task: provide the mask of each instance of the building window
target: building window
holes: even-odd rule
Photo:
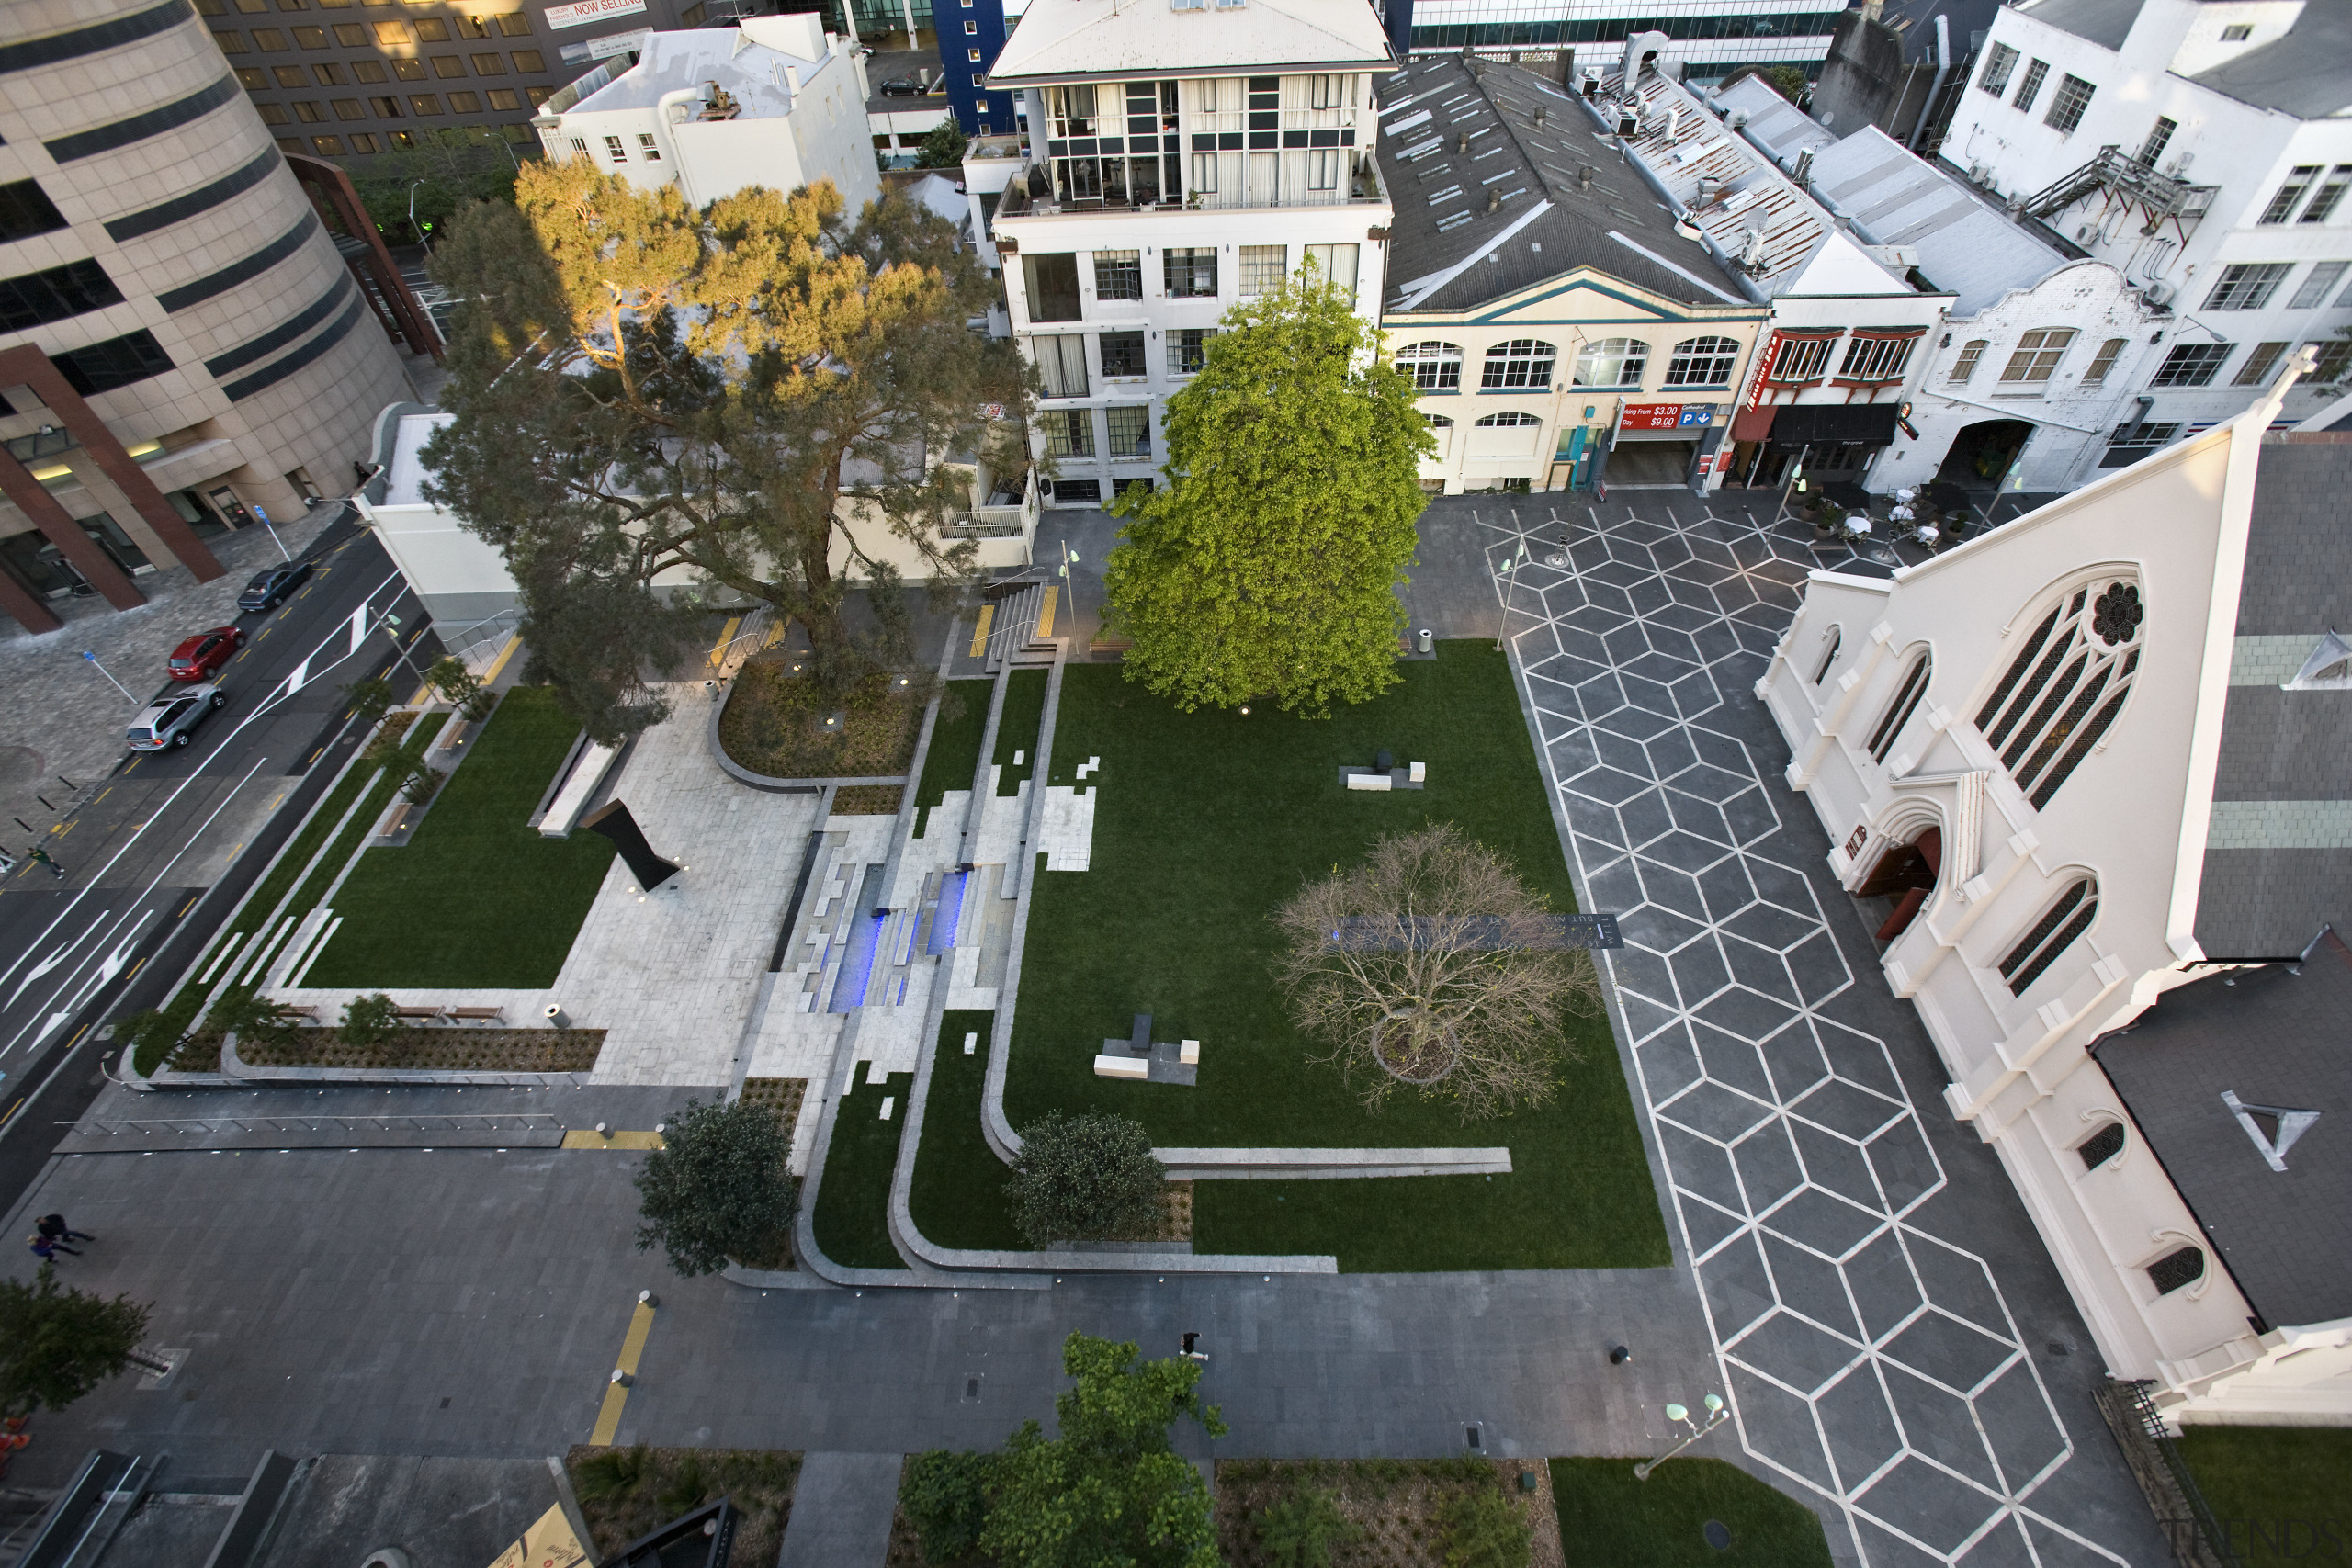
[[[510,12],[499,15],[496,18],[501,34],[507,37],[530,37],[534,31],[528,13]]]
[[[270,85],[268,76],[262,69],[255,67],[234,68],[233,73],[241,86],[250,92],[259,92],[267,90]]]
[[[2012,101],[2014,107],[2022,112],[2030,112],[2049,69],[2048,62],[2034,58],[2030,62]]]
[[[2298,204],[2317,180],[2322,172],[2323,165],[2300,165],[2293,168],[2256,221],[2263,225],[2283,224],[2289,220]]]
[[[968,36],[976,36],[978,32],[977,20],[967,19],[964,23],[964,32]]]
[[[1556,358],[1555,345],[1539,340],[1515,339],[1493,345],[1486,352],[1481,382],[1482,390],[1541,390],[1549,389]],[[1582,385],[1582,363],[1580,359],[1578,381]]]
[[[484,18],[469,16],[461,15],[456,18],[458,37],[468,39],[481,39],[491,36],[488,25]]]
[[[2154,423],[2127,422],[2114,433],[2098,466],[2103,468],[2127,466],[2176,439],[2183,427],[2179,422]]]
[[[1060,503],[1099,503],[1102,498],[1102,485],[1099,479],[1064,479],[1051,482],[1047,489],[1052,499]]]
[[[2182,1247],[2148,1266],[2146,1271],[2160,1297],[2191,1285],[2205,1273],[2205,1258],[2201,1249],[2194,1247]]]
[[[477,76],[492,76],[505,74],[506,69],[503,58],[495,51],[471,54],[470,60],[474,73]]]
[[[1145,333],[1138,332],[1103,334],[1100,340],[1102,371],[1105,378],[1138,378],[1148,376],[1148,367]]]
[[[2086,386],[2101,386],[2113,368],[2128,342],[2125,338],[2110,338],[2103,342],[2082,378],[2082,384]]]
[[[398,59],[391,62],[391,72],[394,79],[404,82],[419,82],[426,79],[427,73],[424,62],[420,59]]]
[[[369,39],[368,30],[364,24],[345,23],[334,25],[333,32],[338,45],[345,48],[356,49],[368,47]]]
[[[246,45],[243,35],[239,31],[232,30],[215,30],[212,35],[224,56],[246,52]]]
[[[255,47],[265,51],[286,51],[289,47],[287,35],[279,29],[266,28],[255,28],[253,36]]]
[[[368,118],[368,111],[358,99],[338,99],[333,101],[333,107],[337,119],[346,121],[361,120]]]
[[[490,90],[487,96],[491,108],[494,111],[519,112],[524,108],[524,101],[520,93],[514,89],[501,88]]]
[[[296,118],[302,123],[315,124],[322,122],[325,118],[324,106],[317,101],[295,101],[291,106]]]
[[[317,155],[329,157],[343,156],[344,150],[341,138],[334,135],[317,135],[311,138],[312,152]]]
[[[481,107],[481,100],[478,94],[469,91],[454,91],[447,95],[448,107],[452,113],[468,114],[478,114]]]
[[[333,63],[318,63],[311,67],[313,78],[320,86],[334,87],[348,85],[342,67]]]
[[[1106,412],[1108,455],[1113,457],[1148,457],[1150,454],[1150,412],[1148,404],[1110,408]]]
[[[2236,386],[2254,386],[2266,384],[2271,378],[2280,359],[2290,345],[2287,341],[2259,343],[2254,345],[2232,383]]]
[[[1737,341],[1715,335],[1685,340],[1674,346],[1663,384],[1668,387],[1702,387],[1728,385],[1740,349]]]
[[[379,140],[373,133],[363,132],[352,132],[348,139],[354,154],[372,155],[383,151]]]
[[[1091,411],[1083,409],[1043,411],[1038,416],[1046,434],[1047,456],[1058,458],[1090,458],[1094,457],[1093,434]]]
[[[517,73],[527,74],[539,73],[546,70],[542,51],[536,50],[514,51],[511,56],[514,69]]]
[[[426,42],[440,42],[448,41],[450,36],[446,20],[422,17],[413,23],[419,40]]]
[[[1425,341],[1408,345],[1396,353],[1396,367],[1410,376],[1417,390],[1422,392],[1449,392],[1460,389],[1464,352],[1458,345],[1443,342]]]
[[[2292,263],[2231,264],[2206,299],[2205,309],[2213,310],[2256,310],[2267,305],[2291,269]]]
[[[1338,187],[1340,153],[1336,150],[1317,150],[1309,152],[1308,189],[1313,190],[1334,190]]]
[[[351,68],[355,80],[364,84],[380,84],[388,80],[384,63],[379,61],[368,60],[351,62]]]
[[[1999,971],[2013,995],[2021,996],[2066,948],[2092,924],[2098,910],[2098,888],[2094,881],[2085,876],[2075,881],[2000,961]]]
[[[2061,82],[2044,122],[2063,133],[2071,133],[2078,125],[2095,91],[2094,85],[2069,73],[2062,73]]]
[[[573,137],[569,139],[575,157],[586,157],[589,152],[588,142],[582,138]]]
[[[1838,376],[1843,380],[1865,383],[1884,383],[1901,380],[1917,337],[1874,337],[1858,334],[1850,339]]]
[[[2347,188],[2352,186],[2352,164],[2337,164],[2333,167],[2327,180],[2296,220],[2300,223],[2320,223],[2327,220],[2341,201]]]
[[[130,385],[175,367],[151,333],[142,330],[49,357],[72,388],[87,397]]]
[[[123,302],[125,299],[98,263],[89,260],[81,260],[0,282],[0,331],[20,331]]]
[[[1998,98],[2006,92],[2019,56],[2018,51],[2008,45],[1996,43],[1991,47],[1977,84],[1979,89]]]
[[[1072,252],[1022,255],[1029,317],[1032,321],[1074,321],[1082,319],[1076,256]]]
[[[2142,654],[2143,610],[2137,583],[2120,580],[2078,589],[2043,617],[1976,716],[1977,727],[2020,789],[2041,809],[2112,724],[2128,695]]]
[[[978,63],[981,62],[982,56],[981,51],[977,48],[967,49],[967,62]],[[977,87],[982,84],[979,75],[975,75],[972,85]]]
[[[1190,187],[1194,193],[1213,194],[1217,191],[1218,155],[1214,152],[1194,153],[1192,162],[1193,175]]]
[[[608,157],[613,164],[624,164],[629,161],[628,152],[622,137],[617,134],[606,134],[604,139]],[[412,99],[413,104],[417,100]]]
[[[648,163],[662,161],[655,137],[652,133],[639,132],[638,136],[639,156]]]
[[[2157,117],[2138,154],[2138,161],[2144,165],[2153,167],[2168,145],[2177,128],[2176,120],[2164,117]]]
[[[2221,39],[2222,42],[2235,42],[2247,40],[2251,37],[2252,24],[2238,23],[2226,25],[2222,30]]]
[[[298,27],[291,29],[294,39],[298,47],[308,49],[323,49],[328,46],[326,29],[322,27]]]
[[[284,126],[290,123],[290,118],[283,105],[266,103],[256,106],[264,124],[271,126]],[[297,151],[300,150],[298,142]]]
[[[1093,265],[1097,297],[1102,299],[1140,300],[1143,297],[1139,252],[1132,250],[1093,252]]]
[[[1784,337],[1779,343],[1766,378],[1770,381],[1784,384],[1804,384],[1819,380],[1826,371],[1830,352],[1837,334],[1816,337]]]
[[[271,73],[277,87],[283,89],[301,90],[308,86],[308,81],[300,67],[287,66],[271,67]]]
[[[2287,308],[2292,310],[2311,309],[2322,305],[2352,264],[2338,261],[2315,264],[2290,300]]]
[[[2315,387],[2334,387],[2345,379],[2348,369],[2352,369],[2352,341],[2341,337],[2309,344],[2315,352],[2315,366],[2304,383]]]
[[[1032,340],[1045,396],[1050,398],[1077,398],[1088,395],[1085,342],[1081,335],[1040,335]]]
[[[1168,370],[1170,374],[1186,376],[1197,374],[1204,367],[1206,343],[1216,334],[1213,329],[1185,329],[1168,332],[1167,335],[1168,355]]]
[[[437,96],[429,94],[409,95],[407,99],[411,113],[421,117],[439,115],[443,112]],[[607,141],[616,141],[617,138],[607,138]]]
[[[1987,340],[1971,340],[1963,344],[1953,364],[1949,378],[1951,384],[1963,384],[1969,381],[1988,346]]]
[[[1359,247],[1355,243],[1323,244],[1311,243],[1304,247],[1306,262],[1314,268],[1318,279],[1341,291],[1352,304],[1356,297]]]
[[[1824,640],[1821,652],[1811,682],[1816,686],[1823,684],[1827,674],[1834,666],[1842,646],[1842,627],[1833,626]]]
[[[1254,297],[1277,290],[1281,287],[1286,272],[1286,245],[1243,245],[1238,252],[1238,292],[1243,297]]]
[[[1611,338],[1590,342],[1580,350],[1573,372],[1573,385],[1582,387],[1637,387],[1645,376],[1648,345],[1645,341],[1627,338]],[[1536,383],[1537,387],[1548,385],[1551,348],[1549,344],[1539,344],[1544,355],[1544,379]],[[1495,350],[1489,350],[1487,385],[1491,387]]]
[[[2109,1122],[2076,1147],[2076,1151],[2086,1169],[2093,1169],[2106,1163],[2123,1151],[2126,1140],[2124,1126],[2119,1122]]]
[[[1868,750],[1873,761],[1884,764],[1902,730],[1922,700],[1932,673],[1932,660],[1924,651],[1913,660],[1871,737]]]
[[[1540,425],[1543,422],[1536,416],[1518,411],[1506,411],[1479,418],[1474,423],[1476,427],[1504,428],[1516,428]]]
[[[2175,345],[2150,382],[2152,388],[2203,387],[2209,385],[2235,347],[2234,343],[2199,344],[2183,344]]]
[[[2024,333],[1999,378],[2000,385],[2041,385],[2050,380],[2075,333],[2073,329],[2043,329]]]
[[[1217,254],[1214,247],[1171,248],[1163,251],[1165,292],[1170,298],[1207,298],[1217,294],[1216,265]]]

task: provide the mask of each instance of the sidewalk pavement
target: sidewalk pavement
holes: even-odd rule
[[[880,1568],[887,1560],[902,1457],[899,1452],[873,1453],[819,1451],[806,1454],[799,1472],[777,1568]]]

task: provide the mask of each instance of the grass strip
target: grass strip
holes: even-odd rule
[[[2346,1480],[2352,1475],[2352,1429],[2309,1427],[2188,1426],[2177,1445],[2225,1536],[2230,1551],[2244,1568],[2341,1561],[2352,1538],[2352,1514],[2345,1503]]]
[[[541,988],[552,985],[616,853],[611,842],[590,833],[561,840],[542,838],[527,820],[579,730],[548,687],[517,687],[508,692],[407,845],[367,850],[337,897],[343,925],[310,974],[310,984],[321,987]]]
[[[1612,1568],[1698,1568],[1720,1564],[1755,1568],[1829,1568],[1832,1560],[1819,1518],[1809,1507],[1729,1463],[1714,1459],[1684,1457],[1660,1466],[1645,1483],[1634,1478],[1634,1459],[1555,1459],[1550,1461],[1552,1486],[1565,1553],[1569,1563],[1608,1563]],[[1719,1551],[1705,1539],[1707,1522],[1715,1521],[1730,1531],[1728,1546]]]
[[[976,773],[994,682],[983,678],[946,682],[919,785],[914,836],[923,837],[929,812],[943,802],[944,792],[970,789]]]
[[[1002,1191],[1010,1170],[986,1141],[981,1125],[981,1100],[991,1043],[992,1011],[951,1010],[944,1014],[928,1096],[910,1195],[910,1211],[917,1231],[933,1243],[944,1247],[989,1250],[1030,1250],[1028,1242],[1012,1224]],[[966,1033],[977,1034],[974,1052],[967,1056],[961,1048]]]
[[[903,1269],[906,1265],[889,1239],[887,1211],[912,1074],[890,1074],[879,1084],[867,1083],[865,1073],[854,1073],[836,1115],[813,1219],[816,1240],[824,1255],[843,1267]],[[883,1121],[879,1109],[887,1099],[890,1104],[890,1119]]]
[[[1666,1266],[1671,1256],[1634,1110],[1606,1019],[1596,1014],[1568,1026],[1578,1060],[1565,1065],[1551,1104],[1466,1126],[1451,1106],[1400,1092],[1375,1116],[1293,1022],[1272,979],[1274,911],[1306,880],[1363,858],[1379,835],[1446,821],[1503,855],[1563,913],[1577,908],[1539,767],[1505,660],[1483,642],[1447,641],[1436,660],[1402,666],[1402,682],[1380,698],[1312,723],[1277,713],[1181,713],[1108,666],[1070,666],[1063,675],[1053,782],[1063,784],[1091,753],[1105,759],[1089,873],[1046,872],[1035,880],[1005,1105],[1016,1129],[1050,1109],[1108,1111],[1139,1119],[1160,1146],[1510,1146],[1514,1168],[1508,1176],[1309,1181],[1203,1181],[1196,1191],[1195,1244],[1203,1252],[1334,1253],[1350,1271]],[[1091,1073],[1102,1039],[1127,1035],[1135,1012],[1154,1014],[1154,1038],[1204,1043],[1197,1087],[1112,1082]],[[1423,791],[1347,792],[1336,771],[1385,749],[1430,770]]]
[[[1049,672],[1043,670],[1017,670],[1011,673],[991,761],[1000,768],[996,794],[1007,798],[1018,795],[1021,783],[1030,778],[1034,771]]]

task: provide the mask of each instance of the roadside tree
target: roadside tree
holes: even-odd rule
[[[1147,1234],[1158,1221],[1166,1179],[1165,1167],[1154,1156],[1148,1132],[1132,1119],[1092,1111],[1071,1115],[1050,1111],[1023,1132],[1023,1145],[1004,1187],[1014,1225],[1035,1246],[1065,1241],[1133,1238]]]
[[[31,1282],[0,1280],[0,1416],[23,1417],[39,1409],[60,1411],[130,1366],[149,1321],[149,1309],[122,1294],[111,1299],[56,1284],[53,1263],[43,1261]]]
[[[797,1204],[797,1187],[788,1169],[789,1138],[768,1106],[752,1101],[707,1105],[693,1101],[667,1125],[663,1147],[650,1152],[635,1178],[641,1200],[639,1250],[662,1246],[676,1272],[690,1277],[716,1272],[732,1260],[759,1260],[775,1257],[786,1246]]]

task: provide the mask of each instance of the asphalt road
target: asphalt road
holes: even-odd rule
[[[103,1083],[98,1027],[107,1019],[161,1003],[361,739],[340,687],[387,671],[397,690],[413,690],[416,678],[396,660],[385,617],[396,616],[419,667],[432,644],[421,608],[374,536],[348,523],[327,529],[306,555],[317,565],[310,581],[277,611],[238,617],[251,641],[217,678],[231,698],[180,750],[125,756],[106,786],[42,841],[65,875],[28,860],[0,882],[0,1211],[32,1180],[57,1141],[60,1122],[75,1118]]]

